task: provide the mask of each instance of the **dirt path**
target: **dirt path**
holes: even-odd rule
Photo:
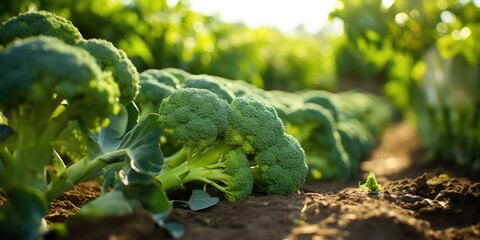
[[[185,225],[186,233],[182,239],[189,240],[210,239],[349,239],[480,239],[480,177],[478,173],[469,172],[466,168],[433,166],[424,159],[425,154],[420,147],[413,130],[406,124],[396,124],[388,129],[370,159],[362,164],[362,171],[357,178],[346,181],[306,181],[300,193],[289,196],[274,196],[254,195],[242,202],[230,203],[223,200],[216,206],[196,213],[186,209],[174,209],[169,219]],[[138,212],[133,215],[93,220],[69,221],[70,236],[66,239],[167,239],[165,232],[156,226],[146,212]],[[51,204],[52,209],[46,219],[51,222],[62,222],[88,200],[97,196],[99,192],[99,186],[93,182],[87,182],[76,187]],[[357,187],[359,180],[364,180],[369,171],[373,171],[384,190],[377,194],[371,194]]]

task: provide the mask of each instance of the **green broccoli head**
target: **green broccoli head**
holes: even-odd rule
[[[171,74],[167,72],[160,72],[160,70],[152,69],[140,73],[140,91],[135,101],[140,109],[140,118],[150,113],[158,113],[159,106],[164,99],[173,93],[178,85],[178,80]]]
[[[276,194],[287,195],[298,190],[303,183],[306,177],[308,169],[305,158],[305,152],[298,142],[292,135],[285,134],[278,138],[275,144],[255,155],[254,160],[255,166],[254,170],[255,189],[260,192],[264,192],[268,194]]]
[[[113,114],[117,113],[119,109],[117,101],[119,94],[118,86],[108,75],[104,75],[92,56],[82,49],[68,45],[55,37],[39,36],[16,41],[0,53],[0,72],[2,72],[2,83],[0,87],[0,105],[5,112],[12,111],[22,112],[22,114],[29,112],[35,115],[32,121],[48,120],[54,111],[65,99],[68,103],[68,109],[61,115],[67,115],[71,119],[76,119],[91,128],[97,128],[106,124],[106,119]]]
[[[53,13],[45,11],[37,11],[33,12],[23,13],[9,19],[0,26],[0,44],[4,45],[18,38],[25,38],[33,36],[44,35],[58,38],[69,44],[74,44],[79,40],[83,39],[81,34],[77,28],[68,20]]]
[[[181,88],[172,93],[171,95],[162,101],[159,110],[159,122],[165,133],[172,134],[177,141],[184,146],[202,149],[206,148],[214,143],[219,135],[228,127],[228,117],[230,109],[228,103],[224,100],[219,98],[213,93],[205,89],[187,88]]]
[[[115,47],[112,43],[102,39],[90,39],[88,40],[81,40],[76,43],[76,46],[80,47],[88,51],[95,58],[97,63],[103,71],[111,72],[114,79],[117,83],[121,92],[120,99],[120,103],[125,104],[133,101],[136,97],[140,89],[139,80],[139,73],[124,51]]]
[[[250,154],[267,148],[273,145],[279,136],[280,137],[284,132],[284,127],[274,108],[257,99],[248,97],[240,97],[233,100],[231,104],[232,111],[230,112],[229,119],[229,125],[224,133],[225,141],[229,144],[240,146],[245,153]]]
[[[192,75],[185,79],[182,86],[186,88],[193,88],[206,89],[214,93],[219,97],[225,100],[230,103],[235,97],[234,93],[221,82],[221,78],[219,77],[207,75]]]

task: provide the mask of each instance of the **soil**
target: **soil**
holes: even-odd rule
[[[241,202],[231,203],[221,200],[219,204],[208,209],[197,212],[181,208],[175,208],[168,219],[184,225],[185,233],[181,239],[227,239],[231,240],[238,239],[480,239],[480,174],[465,167],[452,166],[440,161],[427,161],[427,152],[422,149],[412,128],[404,123],[398,123],[388,129],[370,158],[362,164],[362,169],[357,177],[347,181],[315,181],[307,180],[299,193],[288,196],[276,196],[254,195]],[[86,182],[75,187],[51,203],[51,209],[46,218],[49,223],[67,222],[69,236],[65,239],[169,239],[168,235],[151,220],[147,212],[139,211],[127,216],[102,218],[93,220],[66,218],[75,213],[85,202],[98,196],[100,189],[96,182]],[[370,193],[366,190],[358,188],[358,182],[365,180],[369,171],[373,171],[384,190],[379,193]]]

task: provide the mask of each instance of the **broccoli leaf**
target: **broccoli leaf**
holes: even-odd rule
[[[8,126],[6,125],[0,124],[0,142],[1,142],[5,140],[10,136],[14,134],[14,130]]]
[[[172,200],[172,205],[175,207],[180,207],[189,208],[193,211],[197,211],[205,209],[211,207],[219,203],[219,198],[210,196],[207,192],[198,189],[194,189],[191,196],[188,201],[176,200]]]

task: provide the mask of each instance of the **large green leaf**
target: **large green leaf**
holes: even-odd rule
[[[147,172],[153,174],[158,174],[161,170],[163,162],[163,155],[159,143],[162,131],[158,124],[158,114],[149,114],[144,118],[128,133],[125,136],[119,144],[118,149],[127,149],[127,154],[130,160],[130,164],[131,168],[138,172]]]

